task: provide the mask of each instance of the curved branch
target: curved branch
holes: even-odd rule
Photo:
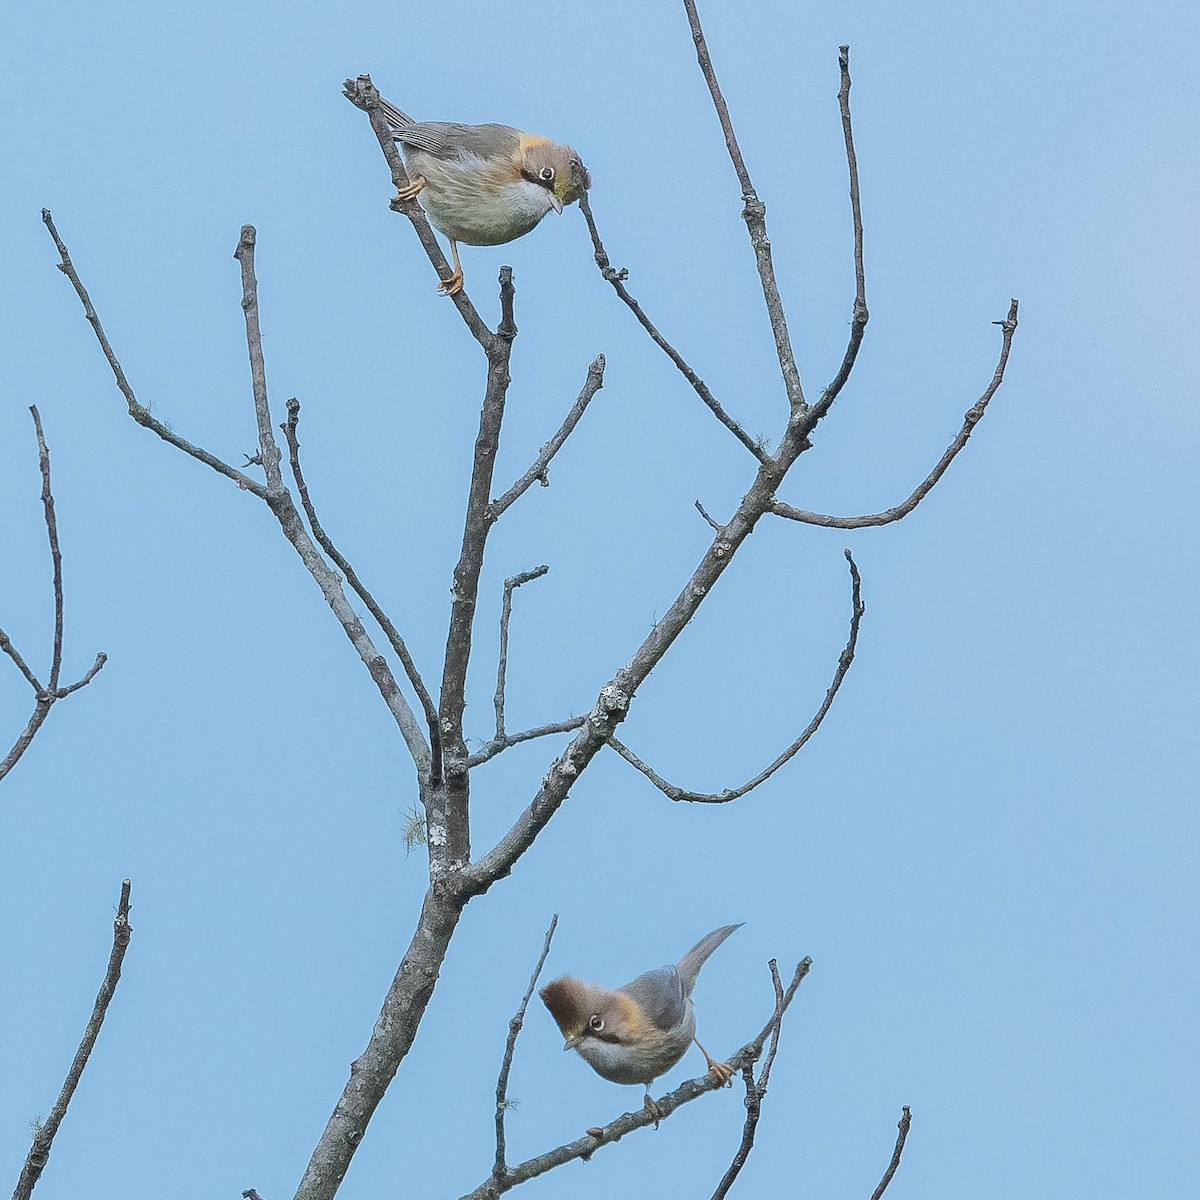
[[[36,1130],[31,1148],[25,1160],[19,1181],[12,1200],[28,1200],[47,1163],[54,1139],[94,1047],[121,974],[122,965],[132,932],[129,922],[131,880],[125,879],[122,884],[114,927],[113,943],[108,966],[82,1039],[57,1100],[47,1120]]]
[[[599,1148],[613,1144],[638,1129],[656,1125],[680,1107],[724,1086],[714,1074],[707,1072],[702,1076],[685,1082],[672,1092],[655,1101],[653,1106],[626,1113],[604,1126],[590,1129],[585,1137],[566,1143],[508,1169],[502,1180],[493,1176],[460,1200],[493,1200],[520,1184],[574,1160],[588,1161]],[[760,1033],[726,1061],[736,1070],[753,1063],[761,1056],[765,1042],[777,1025],[777,1018],[775,1011]],[[782,1012],[786,1012],[800,984],[810,969],[812,960],[806,957],[797,966],[792,979],[783,996]]]
[[[60,254],[59,268],[71,282],[83,306],[85,317],[91,325],[120,390],[126,401],[130,416],[139,424],[149,429],[162,439],[221,474],[237,483],[239,487],[265,500],[267,496],[267,488],[259,482],[176,434],[138,401],[113,351],[86,290],[75,270],[67,248],[56,228],[49,209],[42,209],[42,218]]]
[[[750,235],[786,392],[793,414],[800,415],[808,412],[774,272],[770,244],[765,221],[766,207],[758,197],[748,173],[715,72],[701,26],[695,0],[683,0],[696,51],[698,62],[713,101],[724,136],[727,148],[741,187],[744,206],[742,214]]]
[[[550,462],[575,428],[595,394],[603,385],[605,358],[601,353],[589,366],[584,387],[557,432],[541,449],[533,464],[500,498],[492,501],[489,510],[489,518],[493,522],[535,482],[540,482],[543,487],[549,486],[547,469]]]
[[[1012,299],[1006,319],[994,323],[1002,328],[1002,344],[998,362],[991,380],[982,395],[965,414],[961,428],[934,468],[904,502],[879,513],[861,516],[839,517],[801,510],[776,499],[769,508],[773,514],[792,520],[829,528],[852,529],[884,525],[899,520],[910,513],[939,481],[955,457],[965,446],[976,426],[984,415],[990,401],[1002,383],[1014,335],[1018,325],[1018,300]]]
[[[643,774],[671,800],[712,804],[729,802],[744,796],[771,777],[775,772],[799,752],[821,725],[831,706],[853,661],[861,618],[866,609],[861,599],[861,576],[848,548],[844,553],[850,567],[852,587],[852,612],[848,640],[822,704],[806,728],[794,742],[766,768],[739,787],[712,794],[693,792],[669,783],[614,736],[610,736],[608,743],[618,754]]]
[[[623,284],[629,273],[626,269],[617,270],[613,268],[599,234],[591,209],[587,191],[582,191],[579,201],[593,243],[595,260],[603,277],[614,289],[652,339],[672,361],[702,401],[725,427],[762,463],[769,457],[761,442],[750,436],[739,422],[729,416],[704,382],[650,320],[638,302]]]
[[[492,1178],[498,1182],[503,1180],[507,1173],[505,1135],[505,1114],[511,1104],[507,1095],[507,1086],[517,1038],[523,1025],[524,1017],[538,979],[546,961],[557,924],[558,914],[554,914],[545,936],[542,952],[531,975],[528,986],[516,1014],[510,1022],[508,1037],[496,1088],[495,1128],[496,1150]]]
[[[294,397],[287,401],[288,421],[282,425],[289,448],[289,462],[304,509],[315,537],[322,548],[369,610],[391,644],[420,703],[425,716],[430,738],[432,783],[439,782],[441,768],[441,750],[438,714],[430,694],[402,637],[386,613],[366,588],[352,566],[338,550],[321,525],[310,497],[299,459],[298,423],[301,403]]]

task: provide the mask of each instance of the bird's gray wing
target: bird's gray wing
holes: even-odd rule
[[[415,122],[395,129],[395,138],[403,147],[419,150],[440,159],[451,159],[471,155],[483,158],[495,156],[499,152],[506,152],[515,158],[520,144],[520,133],[512,127],[496,124],[474,125],[434,121],[430,122]]]
[[[676,966],[665,966],[645,973],[619,989],[631,997],[642,1009],[657,1028],[667,1031],[676,1027],[685,1019],[686,998]]]

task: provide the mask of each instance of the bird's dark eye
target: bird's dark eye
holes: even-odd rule
[[[538,173],[539,180],[547,183],[552,182],[555,176],[555,172],[553,168],[549,166],[544,166]]]
[[[593,1014],[589,1020],[589,1026],[591,1030],[597,1033],[603,1031],[605,1022],[599,1014]]]

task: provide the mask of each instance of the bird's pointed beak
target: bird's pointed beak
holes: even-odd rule
[[[561,215],[564,207],[562,202],[552,190],[549,194],[551,199],[551,202],[556,212]]]
[[[567,1051],[576,1048],[581,1039],[578,1037],[567,1038],[564,1044],[564,1051]]]

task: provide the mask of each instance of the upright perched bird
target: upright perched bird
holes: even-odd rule
[[[538,993],[566,1039],[564,1050],[575,1049],[600,1076],[614,1083],[645,1085],[647,1108],[654,1108],[650,1095],[650,1082],[678,1063],[695,1039],[695,1017],[691,996],[698,974],[709,957],[729,935],[741,927],[741,923],[716,929],[698,942],[678,963],[648,971],[622,987],[611,991],[569,976],[550,981]],[[726,1083],[734,1072],[728,1064],[716,1062],[696,1040],[711,1072]]]
[[[411,183],[397,192],[392,207],[418,198],[433,224],[450,240],[455,272],[437,290],[448,296],[460,291],[464,279],[456,243],[491,245],[506,243],[531,231],[551,209],[560,214],[590,186],[590,177],[574,149],[502,124],[469,125],[447,122],[417,122],[384,100],[380,104],[403,152]]]

